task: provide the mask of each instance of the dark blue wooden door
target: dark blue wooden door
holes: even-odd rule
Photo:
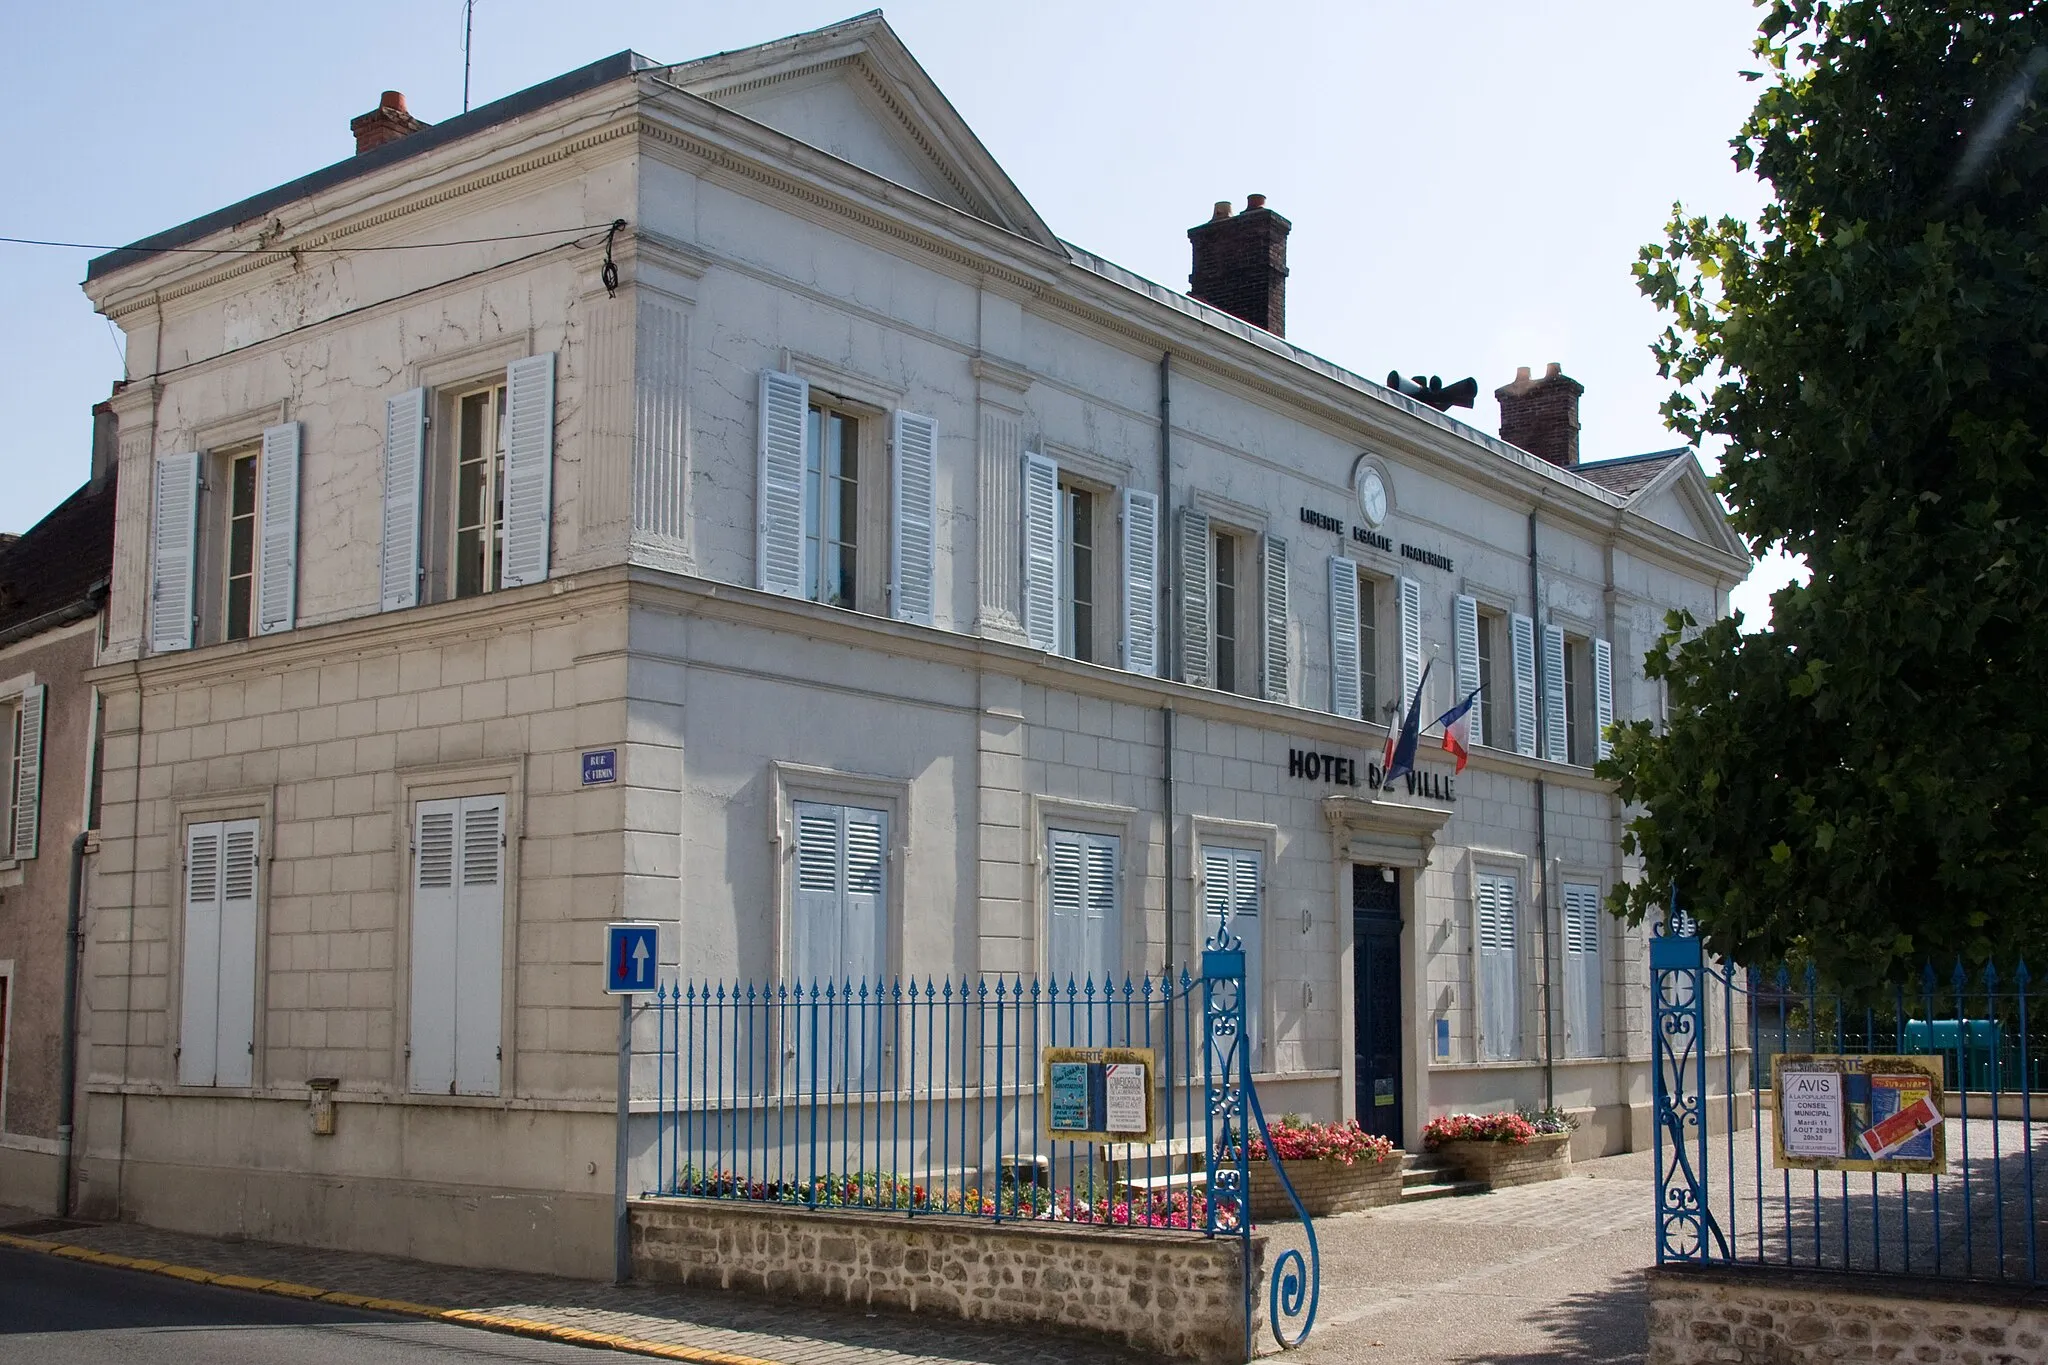
[[[1401,910],[1398,872],[1375,865],[1354,865],[1354,977],[1356,1110],[1360,1126],[1399,1145],[1403,1137],[1402,1090]]]

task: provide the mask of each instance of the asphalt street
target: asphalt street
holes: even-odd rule
[[[601,1359],[618,1360],[613,1352],[523,1339],[451,1324],[413,1320],[199,1284],[0,1247],[0,1365],[330,1365],[341,1359],[353,1365],[484,1365],[488,1362],[542,1362],[551,1365],[591,1365]]]

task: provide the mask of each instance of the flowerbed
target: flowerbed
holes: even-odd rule
[[[1469,1142],[1493,1142],[1524,1145],[1537,1136],[1537,1129],[1530,1121],[1517,1113],[1503,1112],[1484,1114],[1461,1113],[1439,1116],[1426,1122],[1423,1129],[1425,1147],[1436,1150],[1450,1143]]]
[[[1296,1115],[1283,1115],[1271,1128],[1271,1154],[1284,1162],[1303,1161],[1334,1161],[1348,1166],[1359,1161],[1377,1162],[1386,1160],[1395,1151],[1392,1142],[1385,1137],[1367,1133],[1353,1119],[1337,1123],[1304,1122]],[[1254,1135],[1247,1143],[1252,1160],[1264,1160],[1269,1156],[1268,1144],[1264,1138]]]
[[[1285,1115],[1271,1127],[1270,1141],[1255,1135],[1248,1142],[1251,1211],[1256,1221],[1292,1218],[1295,1209],[1273,1166],[1273,1158],[1279,1161],[1305,1213],[1317,1217],[1398,1202],[1401,1184],[1400,1166],[1391,1140],[1363,1131],[1355,1121],[1328,1123],[1306,1122],[1294,1115]]]
[[[1484,1182],[1490,1189],[1560,1178],[1570,1172],[1570,1135],[1577,1122],[1559,1110],[1515,1113],[1453,1114],[1430,1119],[1423,1128],[1424,1144],[1456,1164],[1463,1179]]]
[[[936,1190],[895,1172],[862,1172],[822,1175],[809,1182],[746,1181],[729,1172],[702,1172],[687,1168],[672,1193],[688,1197],[817,1208],[1047,1221],[1100,1226],[1200,1230],[1209,1228],[1210,1202],[1202,1189],[1180,1189],[1147,1194],[1128,1192],[1118,1196],[1005,1181],[997,1189],[940,1187]],[[1235,1200],[1216,1200],[1216,1228],[1229,1231],[1237,1227]]]

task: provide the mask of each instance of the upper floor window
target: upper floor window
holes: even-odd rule
[[[1214,525],[1207,514],[1193,507],[1182,512],[1179,540],[1181,554],[1183,675],[1188,682],[1282,703],[1288,700],[1292,645],[1288,637],[1288,567],[1286,542],[1280,538]]]
[[[1240,613],[1239,582],[1239,537],[1228,533],[1217,533],[1214,537],[1212,556],[1213,575],[1212,602],[1213,616],[1214,684],[1220,691],[1239,692],[1238,642],[1243,632]]]
[[[1566,738],[1565,761],[1583,766],[1589,763],[1586,751],[1587,721],[1582,711],[1588,692],[1583,675],[1587,669],[1587,648],[1584,639],[1566,636],[1563,647],[1563,689]]]
[[[863,516],[859,418],[849,412],[815,402],[808,408],[806,424],[803,522],[805,595],[818,602],[853,609],[860,607],[859,574]]]
[[[225,543],[225,640],[245,639],[251,634],[256,574],[257,498],[260,451],[254,447],[230,454],[225,460],[228,497]]]
[[[452,407],[454,418],[454,497],[450,500],[448,529],[452,539],[450,596],[463,599],[503,587],[504,539],[505,424],[508,388],[504,383],[495,383],[455,397]]]
[[[1023,459],[1021,498],[1022,574],[1020,616],[1025,635],[1034,647],[1089,662],[1108,663],[1114,656],[1126,670],[1150,674],[1157,672],[1158,571],[1157,566],[1158,498],[1149,492],[1125,487],[1120,494],[1064,472],[1053,458],[1039,452],[1028,452]]]
[[[1382,581],[1369,577],[1361,577],[1358,590],[1358,645],[1361,713],[1365,718],[1372,719],[1380,716],[1383,699],[1380,632],[1379,628],[1380,598],[1383,588]]]
[[[1061,626],[1062,652],[1080,661],[1096,661],[1099,651],[1096,638],[1098,589],[1096,571],[1097,510],[1100,496],[1091,489],[1069,482],[1061,482],[1060,491],[1062,557],[1063,562]]]
[[[296,617],[300,425],[292,421],[265,429],[259,441],[207,451],[194,451],[158,456],[154,464],[150,516],[149,648],[156,654],[291,629]]]
[[[45,684],[31,684],[11,696],[0,697],[0,757],[6,764],[0,771],[0,823],[0,860],[21,860],[36,857],[38,842],[42,760],[47,689]]]
[[[1507,747],[1510,739],[1501,729],[1502,719],[1507,714],[1498,701],[1506,684],[1500,672],[1506,628],[1505,616],[1499,612],[1482,608],[1477,611],[1477,649],[1480,693],[1477,705],[1478,742],[1499,747]]]
[[[1567,634],[1561,626],[1547,625],[1543,628],[1544,757],[1581,766],[1591,766],[1609,751],[1607,733],[1614,720],[1611,644],[1605,640]]]

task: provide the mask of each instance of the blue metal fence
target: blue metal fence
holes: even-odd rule
[[[1685,916],[1651,939],[1655,1145],[1659,1261],[1725,1263],[2042,1285],[2048,1248],[2048,1108],[2042,1124],[2032,1122],[2044,1053],[2040,1001],[2027,967],[1924,970],[1917,982],[1874,997],[1851,997],[1827,988],[1810,969],[1751,970],[1708,962]],[[1776,1164],[1771,1133],[1771,1058],[1778,1053],[1926,1055],[1944,1058],[1947,1172],[1936,1175],[1782,1169]]]

